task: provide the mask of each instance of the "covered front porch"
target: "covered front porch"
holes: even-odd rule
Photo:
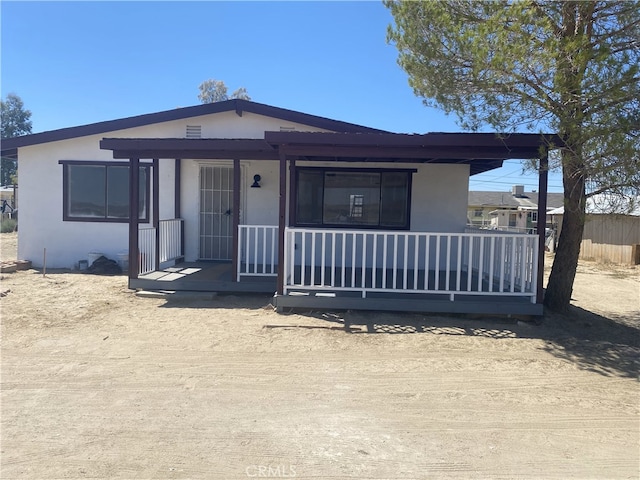
[[[131,213],[137,212],[138,182],[135,177],[140,158],[152,158],[155,172],[160,158],[175,158],[176,175],[179,179],[180,158],[227,159],[232,166],[231,192],[234,205],[240,205],[241,185],[240,159],[276,160],[279,167],[278,225],[241,224],[239,208],[229,209],[232,255],[228,262],[184,262],[184,223],[180,216],[181,205],[176,204],[176,218],[164,220],[155,219],[152,226],[142,226],[131,215],[129,287],[157,290],[177,290],[274,293],[274,304],[279,310],[290,308],[346,309],[542,315],[542,287],[544,224],[539,222],[535,235],[487,231],[439,231],[436,224],[428,231],[313,227],[297,225],[295,204],[297,162],[340,162],[415,164],[419,163],[468,164],[471,174],[499,167],[504,159],[540,156],[540,171],[538,217],[544,219],[546,211],[547,148],[553,140],[537,135],[516,135],[509,137],[481,134],[435,134],[423,135],[266,132],[264,140],[104,139],[101,146],[114,150],[114,158],[130,158]],[[154,187],[154,208],[160,192]],[[176,181],[176,199],[180,191]]]
[[[294,308],[387,310],[536,315],[542,314],[542,306],[537,303],[538,236],[478,230],[461,233],[364,231],[358,230],[324,230],[286,227],[285,232],[284,285],[282,294],[275,294],[274,303],[278,309]],[[240,225],[238,257],[232,262],[180,262],[166,266],[156,266],[154,243],[144,240],[152,237],[153,229],[146,228],[139,231],[140,253],[137,278],[130,280],[130,287],[151,290],[272,293],[277,291],[278,261],[276,240],[278,227]],[[163,231],[159,239],[161,263],[171,263],[171,252],[180,252],[179,232],[167,235],[170,226],[181,226],[180,220],[160,222]]]

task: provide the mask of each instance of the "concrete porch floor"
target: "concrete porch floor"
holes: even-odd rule
[[[479,314],[520,315],[538,316],[543,314],[542,304],[531,303],[530,299],[525,297],[493,295],[456,295],[455,300],[451,302],[449,293],[421,293],[367,292],[367,298],[362,298],[361,293],[352,291],[336,291],[327,286],[321,290],[293,287],[287,295],[274,295],[274,304],[279,311],[289,308],[329,310],[409,311],[419,312]],[[131,289],[207,292],[268,293],[273,295],[277,288],[275,276],[244,276],[239,283],[234,280],[231,262],[187,262],[143,275],[134,280],[130,280],[129,285]],[[425,276],[421,271],[419,279],[433,279],[434,271]],[[445,275],[441,274],[440,282],[444,281]],[[297,270],[296,277],[301,274]]]
[[[164,268],[129,280],[129,287],[133,289],[187,291],[224,292],[267,293],[274,293],[276,289],[276,276],[242,276],[240,282],[235,281],[231,262],[184,262],[171,267]]]

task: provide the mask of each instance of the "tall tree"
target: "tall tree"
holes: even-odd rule
[[[640,187],[638,158],[640,154],[640,7],[637,1],[562,1],[538,0],[479,2],[475,0],[449,0],[417,2],[385,0],[396,24],[389,26],[387,37],[399,50],[398,64],[409,74],[409,84],[428,106],[434,106],[456,114],[462,127],[474,131],[485,125],[505,133],[517,131],[550,131],[558,133],[565,143],[558,156],[557,164],[562,170],[565,212],[561,234],[545,296],[545,304],[553,310],[564,310],[569,306],[584,225],[586,197],[597,193],[610,192],[638,195]]]
[[[15,159],[7,157],[0,157],[0,185],[4,186],[11,185],[17,183],[17,162]]]
[[[209,79],[201,83],[199,87],[200,93],[198,97],[201,103],[211,103],[233,99],[251,100],[245,88],[241,87],[236,90],[230,95],[227,94],[228,90],[226,84],[222,81],[213,79]]]
[[[13,93],[9,93],[4,101],[0,101],[0,109],[1,127],[0,138],[10,138],[31,133],[32,123],[30,119],[31,115],[30,111],[25,109],[22,99],[17,95]]]
[[[30,119],[31,115],[30,111],[25,109],[22,99],[17,95],[13,93],[9,93],[4,101],[0,101],[0,135],[1,139],[14,137],[31,133],[32,123]],[[0,160],[0,184],[5,185],[13,184],[16,181],[17,163],[15,159],[3,157]]]

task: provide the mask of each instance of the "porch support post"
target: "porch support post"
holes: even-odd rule
[[[137,279],[139,270],[139,249],[138,240],[139,218],[139,158],[130,158],[129,161],[129,280]]]
[[[240,210],[240,199],[241,177],[240,159],[233,159],[233,197],[232,220],[232,278],[234,282],[238,282],[238,273],[239,261],[238,257],[239,249],[239,232]]]
[[[155,230],[155,242],[154,263],[156,271],[160,269],[160,232],[159,197],[159,160],[155,157],[152,162],[153,178],[153,226]]]
[[[297,185],[296,162],[293,158],[288,161],[290,162],[289,169],[289,224],[295,227],[296,223],[296,204],[295,200],[297,197]]]
[[[284,247],[286,220],[286,156],[284,152],[280,151],[279,154],[280,159],[279,178],[279,219],[278,242],[278,260],[277,283],[277,295],[283,295],[284,289],[284,264],[285,254]]]
[[[548,153],[546,148],[544,154],[540,157],[539,175],[537,221],[538,247],[538,267],[537,290],[536,303],[543,304],[544,294],[543,290],[544,274],[545,244],[546,222],[547,199],[548,181]]]
[[[180,218],[181,214],[180,190],[181,178],[181,159],[175,159],[174,170],[174,218]]]

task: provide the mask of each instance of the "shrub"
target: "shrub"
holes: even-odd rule
[[[0,233],[7,233],[15,231],[17,226],[17,220],[9,218],[1,220],[0,225]]]

